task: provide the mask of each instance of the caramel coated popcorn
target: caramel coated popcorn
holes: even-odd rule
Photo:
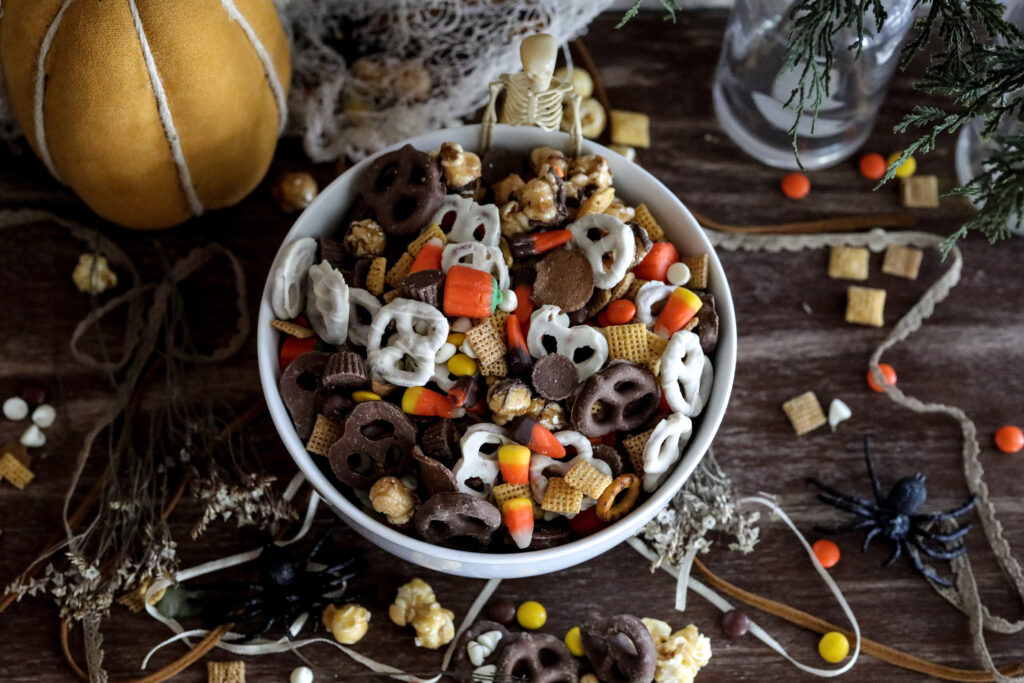
[[[582,194],[587,195],[612,185],[612,174],[606,159],[598,155],[588,155],[574,158],[570,164],[566,179],[566,193],[568,197],[577,197]]]
[[[352,222],[344,238],[344,246],[352,255],[358,258],[377,257],[384,253],[386,245],[386,236],[380,225],[373,218]]]
[[[480,179],[481,175],[481,161],[478,155],[464,151],[461,145],[457,143],[449,142],[441,145],[439,158],[448,186],[452,188],[461,188]]]
[[[652,634],[658,655],[655,676],[656,683],[692,683],[699,670],[709,662],[712,655],[710,639],[700,633],[696,626],[691,624],[683,629],[673,633],[668,623],[656,619],[644,618],[642,622]]]
[[[395,601],[389,608],[389,616],[395,624],[401,626],[412,625],[416,631],[415,645],[429,649],[436,649],[448,643],[454,638],[455,630],[453,620],[455,615],[449,610],[443,609],[437,601],[433,590],[428,583],[419,578],[415,578],[399,588]]]
[[[415,511],[416,499],[412,493],[399,479],[386,475],[375,482],[369,492],[369,497],[374,510],[386,516],[389,523],[396,526],[400,526],[408,522],[412,517]]]
[[[331,631],[333,636],[338,643],[349,645],[357,643],[367,632],[371,615],[369,611],[363,607],[353,604],[338,606],[332,604],[327,606],[323,611],[322,620],[324,626]]]
[[[79,291],[92,294],[99,294],[117,285],[118,279],[116,273],[111,270],[106,258],[97,254],[85,253],[80,256],[77,264],[72,274],[72,279]]]

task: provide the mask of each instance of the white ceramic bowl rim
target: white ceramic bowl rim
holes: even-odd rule
[[[695,421],[694,433],[675,469],[647,499],[622,519],[589,536],[547,549],[507,553],[470,552],[439,546],[402,533],[374,518],[352,503],[321,470],[298,437],[278,392],[278,336],[269,323],[274,317],[269,302],[269,282],[265,285],[258,321],[258,362],[262,387],[276,428],[290,454],[313,487],[328,504],[338,510],[357,532],[374,541],[370,534],[378,536],[387,544],[405,548],[418,555],[444,561],[434,569],[462,574],[455,566],[465,565],[488,568],[466,575],[513,576],[556,570],[587,560],[633,535],[669,502],[689,477],[707,450],[723,418],[734,379],[736,356],[736,324],[730,291],[720,262],[711,244],[685,206],[651,174],[607,148],[590,141],[584,141],[583,154],[602,154],[614,167],[630,168],[639,175],[641,182],[665,193],[697,234],[709,256],[709,265],[719,318],[719,346],[716,351],[712,392],[704,411]],[[422,150],[436,148],[442,140],[461,140],[466,149],[475,149],[479,126],[471,125],[427,133],[396,144],[353,166],[327,186],[294,224],[282,242],[282,247],[300,236],[322,234],[306,227],[313,209],[327,202],[379,155],[408,144]],[[565,135],[548,133],[538,129],[496,125],[493,134],[494,146],[501,146],[503,138],[512,138],[511,145],[528,141],[534,146],[546,145],[566,148]],[[516,573],[532,565],[548,565],[552,568]],[[570,556],[578,561],[564,562]]]

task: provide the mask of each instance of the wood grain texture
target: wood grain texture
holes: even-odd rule
[[[918,417],[899,410],[864,386],[868,355],[888,330],[847,326],[843,321],[846,283],[826,278],[827,253],[721,254],[734,293],[740,330],[739,362],[732,401],[714,448],[741,491],[774,493],[802,530],[838,520],[839,514],[820,505],[802,479],[811,474],[851,492],[870,492],[859,449],[862,434],[873,432],[878,468],[886,484],[917,470],[927,474],[931,509],[952,508],[965,498],[958,427],[948,420]],[[651,114],[654,149],[640,151],[638,160],[698,212],[730,224],[757,224],[899,210],[897,187],[888,186],[873,194],[852,160],[812,175],[813,193],[803,202],[786,201],[777,189],[781,173],[750,160],[723,135],[711,108],[710,87],[725,21],[721,11],[684,13],[675,27],[650,14],[614,31],[615,17],[601,17],[586,38],[615,104]],[[19,234],[0,234],[0,287],[4,326],[0,336],[0,394],[7,397],[25,379],[38,378],[52,387],[60,416],[36,465],[37,479],[25,493],[0,485],[0,584],[5,584],[39,551],[39,545],[56,527],[71,455],[85,429],[106,403],[109,387],[68,359],[66,340],[89,306],[69,280],[79,249],[50,228],[36,227]],[[1018,459],[995,452],[990,436],[1000,424],[1024,422],[1024,280],[1019,276],[1024,240],[993,249],[974,236],[964,243],[964,280],[921,333],[887,355],[907,393],[962,406],[978,424],[989,483],[1011,544],[1024,546],[1024,492]],[[549,608],[547,631],[560,636],[591,608],[663,618],[678,628],[692,621],[711,637],[715,656],[698,681],[810,681],[751,637],[730,642],[720,633],[716,610],[694,595],[686,616],[672,612],[673,581],[665,573],[651,574],[644,560],[624,546],[585,564],[553,575],[503,582],[498,597],[539,600]],[[966,619],[947,605],[903,562],[882,570],[883,543],[861,555],[858,536],[837,539],[844,556],[832,574],[843,588],[867,636],[952,666],[975,666]],[[180,258],[193,244],[216,240],[233,249],[246,266],[253,311],[273,255],[291,220],[278,211],[265,184],[238,207],[210,214],[173,231],[151,235],[108,229],[149,279],[159,276],[161,258]],[[484,583],[431,573],[397,560],[340,526],[334,544],[363,551],[372,573],[371,632],[358,647],[362,653],[411,670],[430,671],[439,665],[438,654],[413,648],[411,633],[388,622],[385,609],[398,585],[418,574],[432,583],[443,605],[461,615]],[[765,521],[762,544],[746,557],[717,548],[705,559],[710,568],[743,587],[782,600],[836,622],[843,616],[782,525]],[[27,599],[0,616],[0,678],[6,681],[65,681],[71,676],[60,655],[56,611],[45,601]],[[0,156],[0,207],[35,206],[98,224],[32,157]],[[152,621],[117,607],[105,626],[106,663],[115,681],[137,676],[142,655],[168,633]],[[258,534],[217,524],[199,544],[185,541],[198,509],[186,502],[172,520],[185,566],[249,548],[262,541]],[[825,429],[797,439],[779,407],[785,400],[810,388],[824,403],[842,396],[855,415],[834,434]],[[210,370],[197,390],[215,392],[241,410],[261,398],[253,341],[240,356]],[[915,283],[881,275],[881,256],[873,255],[868,285],[887,289],[886,321],[891,326],[945,267],[930,251]],[[1001,615],[1018,619],[1022,610],[1006,588],[977,530],[968,541],[982,595]],[[899,74],[865,150],[894,151],[908,139],[887,131],[921,97],[911,91],[911,78]],[[285,478],[295,469],[266,417],[248,428],[264,462]],[[767,617],[755,617],[798,658],[817,665],[816,636]],[[305,655],[342,681],[376,680],[335,651],[314,645]],[[957,199],[944,199],[941,210],[918,212],[920,228],[946,235],[970,210]],[[284,681],[299,661],[289,655],[247,659],[249,681]],[[846,680],[898,683],[927,680],[864,657]],[[933,154],[919,159],[919,172],[936,174],[943,190],[954,184],[951,140],[945,140]],[[227,276],[207,270],[199,285],[213,314],[231,305]],[[999,664],[1024,661],[1024,638],[990,635],[989,644]],[[284,144],[270,176],[304,165],[293,144]],[[177,644],[154,658],[153,671],[184,651]],[[18,437],[20,426],[0,421],[0,441]],[[175,680],[204,681],[205,668],[196,665]],[[227,660],[234,656],[216,651],[210,659]],[[319,168],[321,181],[331,178],[331,169]]]

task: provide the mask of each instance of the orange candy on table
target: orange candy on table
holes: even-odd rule
[[[826,568],[830,568],[834,566],[839,562],[840,556],[840,551],[837,545],[832,541],[825,539],[821,539],[812,544],[812,550],[821,565]]]
[[[1024,432],[1018,427],[1011,425],[1005,425],[996,431],[994,439],[996,445],[1003,453],[1016,453],[1024,449]]]
[[[880,363],[879,368],[884,378],[886,385],[891,386],[896,385],[897,381],[897,375],[895,370],[890,364]],[[884,393],[884,388],[877,383],[870,368],[867,373],[867,383],[873,391],[880,393]]]
[[[888,165],[885,159],[881,154],[875,153],[869,153],[862,156],[859,162],[859,170],[862,176],[871,180],[880,180],[885,174]]]
[[[781,182],[781,188],[784,195],[789,198],[795,200],[804,198],[809,194],[811,186],[810,182],[806,175],[794,172],[786,175]]]
[[[619,325],[629,323],[634,317],[636,313],[636,307],[634,303],[627,299],[620,299],[611,302],[599,316],[599,322],[602,326]]]

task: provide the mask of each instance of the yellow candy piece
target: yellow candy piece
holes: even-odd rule
[[[543,627],[546,622],[547,616],[545,608],[539,602],[533,601],[526,601],[519,605],[516,614],[518,623],[525,629],[531,630],[535,630]]]
[[[585,653],[582,644],[580,628],[578,627],[573,627],[565,634],[564,641],[572,655],[576,657],[582,657]]]
[[[460,353],[453,356],[448,360],[447,365],[449,371],[454,375],[458,377],[474,375],[477,371],[477,365],[476,361],[465,354]]]
[[[818,647],[819,653],[824,660],[833,664],[841,662],[848,656],[850,647],[847,637],[841,633],[833,631],[825,634],[819,642]]]
[[[357,403],[382,400],[381,396],[373,392],[365,390],[354,391],[351,398]]]
[[[447,338],[447,343],[450,343],[459,348],[465,341],[466,333],[450,333]]]
[[[916,159],[912,156],[910,156],[899,166],[895,172],[895,176],[898,178],[908,178],[914,175],[916,171]],[[903,153],[898,151],[891,154],[887,159],[887,164],[891,165],[899,159],[902,154]]]

